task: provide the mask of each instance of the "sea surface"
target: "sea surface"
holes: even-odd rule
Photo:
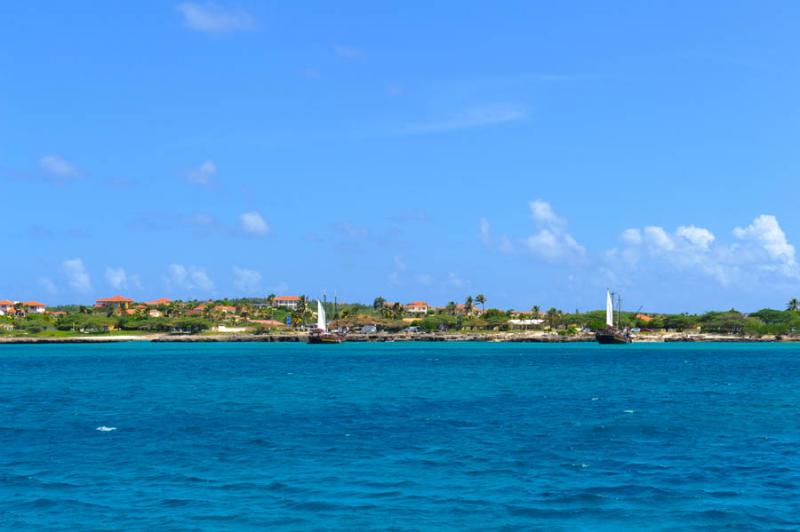
[[[0,345],[0,529],[240,529],[549,530],[690,529],[795,530],[800,528],[800,346],[785,344],[635,344],[627,346],[453,343],[306,345],[296,344],[163,344],[131,343],[112,345]]]

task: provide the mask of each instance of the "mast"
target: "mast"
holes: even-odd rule
[[[621,322],[621,297],[618,293],[617,296],[618,301],[617,312],[617,328],[620,328]]]

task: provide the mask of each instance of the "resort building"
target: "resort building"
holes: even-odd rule
[[[422,301],[415,301],[405,305],[405,311],[409,313],[416,314],[423,314],[423,315],[428,313],[429,308],[428,304]]]
[[[300,300],[300,296],[276,296],[274,299],[274,307],[284,308],[292,310],[296,309],[299,304]]]
[[[160,298],[155,300],[143,303],[144,305],[149,306],[154,306],[167,305],[172,303],[172,300],[171,300],[167,298]]]
[[[117,295],[109,298],[104,298],[96,300],[96,308],[115,309],[113,310],[120,309],[127,310],[130,305],[134,300],[126,297]]]
[[[45,313],[46,309],[46,305],[38,302],[32,301],[24,302],[22,305],[26,313],[36,313],[41,314]]]
[[[4,315],[13,314],[15,313],[15,303],[10,300],[0,300],[0,316]]]

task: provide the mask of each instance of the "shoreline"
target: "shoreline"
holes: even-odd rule
[[[140,335],[52,337],[0,336],[0,345],[49,344],[84,344],[141,342],[164,343],[216,343],[223,342],[306,343],[309,335],[304,333],[264,334],[228,334],[211,335],[174,335],[166,334]],[[482,342],[505,343],[594,343],[595,339],[593,334],[582,334],[566,336],[544,333],[505,333],[419,333],[411,334],[397,333],[351,334],[346,337],[345,342],[364,343],[409,342]],[[633,343],[703,343],[711,342],[734,343],[787,343],[800,342],[800,336],[788,337],[778,337],[772,336],[752,337],[695,333],[695,334],[674,333],[659,335],[643,335],[635,337]]]

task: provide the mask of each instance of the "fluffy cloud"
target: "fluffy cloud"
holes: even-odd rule
[[[40,158],[39,163],[39,168],[51,179],[61,181],[82,178],[82,173],[76,165],[59,155],[45,155]]]
[[[551,261],[571,259],[585,255],[585,250],[566,229],[567,225],[567,220],[557,215],[550,204],[541,200],[534,200],[529,203],[530,214],[538,231],[525,239],[524,244],[528,251],[538,257]]]
[[[211,292],[214,288],[214,284],[205,271],[205,270],[193,267],[189,267],[179,264],[171,264],[168,268],[167,284],[171,289],[188,290],[198,290],[206,292]]]
[[[660,265],[676,271],[698,273],[712,277],[722,285],[737,283],[755,283],[761,273],[779,274],[786,278],[796,278],[800,276],[796,259],[794,246],[790,244],[777,219],[771,215],[759,215],[749,226],[733,229],[733,235],[736,240],[730,243],[720,243],[710,230],[692,225],[680,226],[672,233],[659,226],[626,229],[621,236],[623,248],[610,250],[607,257],[611,263],[623,263],[629,267],[647,268],[646,260],[654,266]]]
[[[213,161],[207,160],[197,167],[190,170],[187,174],[187,180],[193,184],[204,185],[208,185],[213,179],[217,172],[217,167]]]
[[[234,265],[233,269],[234,275],[234,285],[240,292],[255,292],[259,290],[262,278],[262,275],[257,271],[239,267]]]
[[[128,274],[124,268],[121,267],[117,268],[109,267],[105,271],[105,278],[107,282],[112,288],[117,289],[140,288],[141,284],[139,277],[135,275]]]
[[[185,2],[178,5],[177,9],[183,16],[185,26],[191,29],[210,34],[222,34],[255,28],[255,19],[248,13],[240,9],[236,10],[225,9],[213,3],[205,3]]]
[[[91,279],[81,259],[76,258],[63,261],[62,266],[62,270],[66,276],[68,284],[74,291],[82,293],[89,292],[92,288]]]
[[[240,215],[240,223],[242,231],[247,234],[257,236],[263,236],[269,233],[269,226],[263,218],[258,212],[252,211],[254,212],[247,212]]]

